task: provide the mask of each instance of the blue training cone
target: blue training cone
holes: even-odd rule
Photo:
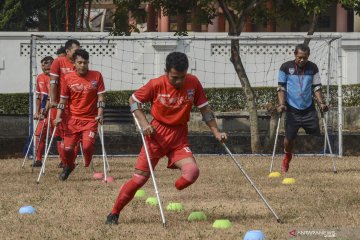
[[[248,231],[245,235],[243,240],[265,240],[265,236],[263,232],[259,230],[252,230]]]
[[[30,206],[24,206],[20,208],[19,211],[20,214],[32,214],[36,212],[34,211],[36,211],[34,207]]]

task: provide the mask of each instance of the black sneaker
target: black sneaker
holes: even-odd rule
[[[69,167],[70,166],[65,166],[62,173],[59,175],[59,179],[63,181],[64,181],[68,178],[70,174],[70,173],[74,170]]]
[[[105,224],[112,225],[116,225],[118,224],[119,214],[114,214],[110,213],[107,217]]]
[[[64,168],[63,162],[61,162],[58,164],[58,168]]]
[[[36,160],[32,165],[32,167],[42,167],[42,161],[40,160]]]

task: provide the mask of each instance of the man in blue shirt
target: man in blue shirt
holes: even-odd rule
[[[294,53],[296,60],[285,62],[281,67],[279,72],[278,87],[277,89],[279,104],[277,109],[279,113],[286,112],[285,125],[285,131],[284,148],[285,156],[282,163],[282,171],[287,173],[292,156],[292,152],[294,145],[294,141],[297,135],[299,128],[303,128],[307,134],[311,134],[316,135],[320,134],[319,122],[313,99],[314,95],[322,113],[328,111],[328,107],[324,102],[321,89],[321,81],[319,71],[316,64],[308,60],[310,53],[310,48],[304,44],[300,44],[296,46]]]

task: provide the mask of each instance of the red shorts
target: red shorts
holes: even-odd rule
[[[95,120],[83,120],[71,118],[70,117],[67,121],[66,132],[65,130],[64,141],[64,146],[65,148],[70,146],[75,147],[77,144],[81,136],[82,141],[89,141],[93,144],[95,144],[95,139],[97,131],[98,126],[98,122]]]
[[[164,125],[155,120],[150,123],[156,128],[156,132],[154,134],[145,137],[146,142],[147,146],[153,169],[154,169],[161,157],[167,156],[168,160],[168,168],[176,168],[174,164],[178,161],[190,157],[194,157],[189,147],[188,140],[188,125],[174,126]],[[145,151],[144,146],[143,146],[139,155],[135,168],[139,170],[149,172],[148,162]]]

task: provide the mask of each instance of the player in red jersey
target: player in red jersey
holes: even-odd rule
[[[105,107],[104,96],[105,88],[101,72],[88,70],[89,58],[88,52],[82,49],[78,49],[73,53],[74,64],[76,71],[66,75],[64,80],[62,83],[60,101],[58,105],[57,115],[55,121],[56,125],[62,122],[62,115],[65,110],[65,106],[68,102],[69,105],[64,135],[64,147],[65,165],[63,171],[59,176],[60,180],[65,181],[68,177],[75,167],[74,161],[76,157],[75,148],[80,138],[82,139],[85,162],[85,167],[88,167],[91,161],[94,150],[95,138],[97,131],[98,123],[102,124],[103,118],[103,108]]]
[[[190,117],[190,112],[193,105],[198,107],[202,115],[204,120],[217,140],[221,142],[226,141],[227,137],[226,133],[220,132],[217,125],[214,115],[209,105],[202,86],[198,79],[194,76],[187,73],[189,63],[187,57],[184,53],[174,52],[168,55],[166,59],[166,73],[158,78],[152,79],[145,85],[133,93],[129,100],[131,110],[135,115],[138,120],[143,132],[146,137],[146,142],[153,167],[154,169],[161,157],[167,156],[168,160],[168,168],[177,169],[181,169],[181,176],[175,183],[175,187],[179,190],[186,188],[195,182],[199,175],[199,169],[192,153],[189,147],[188,138],[188,128],[187,123]],[[133,198],[137,190],[141,188],[147,181],[150,177],[150,173],[144,148],[143,146],[139,155],[135,168],[135,172],[132,178],[122,186],[111,213],[107,217],[105,224],[117,224],[120,212]],[[147,102],[151,102],[151,112],[153,119],[150,124],[140,106]]]
[[[56,107],[60,99],[60,90],[66,74],[75,71],[75,69],[72,58],[73,54],[76,50],[80,48],[80,44],[77,40],[71,39],[65,43],[66,56],[59,57],[55,59],[51,66],[50,71],[50,105],[53,109],[51,113],[51,120],[54,121],[56,116]],[[65,129],[64,128],[66,125],[66,115],[68,111],[67,107],[62,117],[62,123],[57,126],[57,131],[55,134],[57,145],[57,149],[60,156],[61,162],[58,167],[63,167],[65,164],[65,160],[63,146],[63,137]]]
[[[33,165],[33,167],[42,167],[42,156],[44,152],[45,148],[46,131],[47,125],[47,120],[44,121],[45,115],[45,105],[47,101],[49,93],[50,83],[50,77],[49,75],[50,67],[54,59],[50,56],[46,56],[41,61],[41,66],[43,73],[38,76],[36,82],[36,111],[34,115],[34,119],[40,121],[37,128],[35,132],[36,140],[35,144],[38,148],[36,154],[36,160]]]

